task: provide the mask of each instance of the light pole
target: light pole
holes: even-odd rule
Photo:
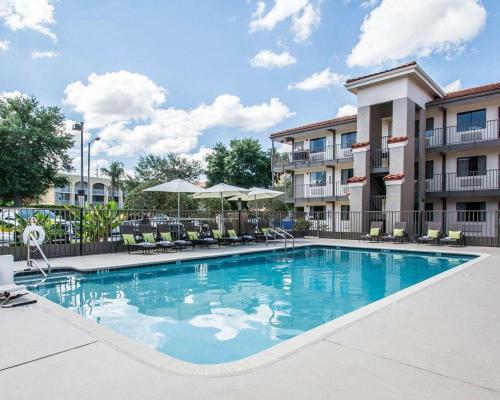
[[[79,123],[75,123],[72,128],[75,131],[80,131],[80,181],[81,187],[78,191],[78,195],[80,203],[80,206],[83,207],[84,203],[84,195],[85,193],[83,189],[83,155],[83,139],[84,123],[83,121]]]
[[[92,199],[91,195],[90,168],[90,156],[91,146],[95,141],[99,141],[100,139],[100,137],[96,137],[88,142],[88,168],[87,195],[87,200],[90,205],[92,203],[91,199]]]

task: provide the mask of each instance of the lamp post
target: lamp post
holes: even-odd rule
[[[91,195],[90,168],[90,156],[91,146],[95,141],[99,141],[100,139],[100,137],[96,137],[88,142],[88,168],[87,195],[87,200],[90,205],[92,203],[91,199],[92,199]]]
[[[83,195],[84,197],[83,182],[83,137],[84,123],[83,121],[79,123],[75,123],[72,128],[75,131],[80,131],[80,181],[81,187],[78,191],[78,195],[81,208],[82,207],[84,202],[84,199],[82,200]]]
[[[83,139],[84,121],[74,124],[72,128],[75,131],[80,131],[80,177],[81,189],[78,190],[78,194],[80,203],[79,232],[79,253],[81,257],[83,254],[83,213],[84,197],[83,182]]]

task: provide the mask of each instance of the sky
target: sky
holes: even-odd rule
[[[42,104],[59,106],[66,115],[68,130],[75,121],[86,121],[85,141],[97,136],[102,139],[93,145],[91,173],[115,160],[122,161],[130,172],[140,155],[175,152],[202,162],[216,142],[228,143],[233,138],[258,138],[265,149],[270,147],[269,133],[304,124],[355,113],[355,97],[342,87],[346,79],[416,60],[436,82],[449,91],[500,81],[497,67],[500,63],[500,0],[167,0],[0,0],[0,97],[15,94],[36,96]],[[79,148],[77,144],[72,151],[76,173],[79,169]]]

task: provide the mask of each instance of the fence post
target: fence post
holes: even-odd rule
[[[79,248],[79,255],[82,256],[83,254],[83,217],[84,211],[83,207],[80,207],[80,218],[79,235],[80,239]]]

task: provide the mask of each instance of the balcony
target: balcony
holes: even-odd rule
[[[433,175],[432,179],[426,179],[426,192],[437,194],[440,196],[459,195],[486,195],[500,195],[500,170],[489,170],[482,172],[470,172],[465,176],[460,176],[455,173],[437,174]]]
[[[488,145],[488,142],[494,140],[500,140],[500,130],[499,120],[491,120],[480,123],[476,128],[465,130],[458,130],[456,126],[450,126],[445,129],[439,128],[432,130],[426,132],[426,148],[436,148],[444,146],[455,146],[460,145],[465,148],[472,144],[481,143]]]
[[[327,146],[321,149],[309,150],[298,150],[291,152],[273,154],[272,161],[273,170],[282,170],[291,169],[299,167],[333,164],[352,161],[352,150],[350,146],[346,148],[339,144],[335,145]]]
[[[375,149],[371,151],[371,164],[372,172],[388,172],[389,164],[389,148],[383,148],[381,149]]]
[[[324,201],[347,200],[349,193],[349,189],[347,183],[338,182],[323,184],[308,184],[291,186],[278,186],[273,189],[285,192],[284,199],[285,202],[293,202],[297,200],[317,200]]]

